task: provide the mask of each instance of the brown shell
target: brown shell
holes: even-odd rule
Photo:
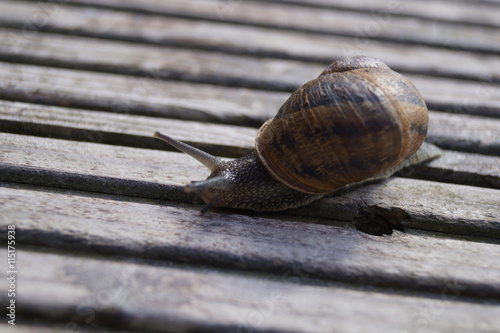
[[[299,191],[314,194],[325,194],[330,193],[348,184],[355,183],[374,176],[402,162],[416,152],[424,140],[427,131],[428,113],[424,100],[410,81],[394,71],[378,60],[367,57],[353,57],[334,62],[317,78],[305,84],[293,93],[280,109],[275,117],[262,126],[256,138],[256,153],[260,161],[271,175],[276,179]]]

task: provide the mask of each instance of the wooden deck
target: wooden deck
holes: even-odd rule
[[[0,231],[3,257],[0,302],[5,308],[15,299],[15,327],[6,316],[0,323],[1,332],[424,332],[500,332],[500,3],[496,0],[463,1],[389,0],[106,0],[0,1]],[[294,89],[318,75],[332,60],[358,54],[377,57],[412,80],[422,93],[430,109],[429,141],[445,149],[442,157],[420,167],[411,168],[386,181],[315,202],[306,207],[281,213],[260,213],[215,209],[201,216],[202,206],[196,196],[182,192],[182,185],[209,175],[202,165],[151,136],[157,129],[219,156],[234,158],[251,152],[258,127],[275,113]],[[393,223],[399,230],[380,237],[359,231],[361,223]],[[15,239],[14,248],[8,248],[9,232]]]

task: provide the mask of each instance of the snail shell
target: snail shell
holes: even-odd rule
[[[305,84],[293,93],[280,109],[275,117],[264,124],[259,131],[255,143],[257,157],[271,175],[277,180],[298,191],[313,194],[328,194],[348,184],[355,183],[374,176],[400,163],[415,153],[425,139],[428,121],[428,112],[423,98],[410,81],[378,60],[366,57],[346,58],[335,62],[323,71],[319,77]]]

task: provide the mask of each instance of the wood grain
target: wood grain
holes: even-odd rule
[[[300,277],[415,290],[439,292],[451,283],[461,286],[461,295],[496,298],[500,296],[499,269],[497,263],[500,249],[498,245],[397,232],[390,237],[370,236],[348,227],[323,224],[316,218],[309,220],[305,218],[295,221],[291,218],[249,216],[225,212],[211,212],[201,215],[197,210],[152,202],[135,202],[104,197],[19,189],[2,187],[1,192],[4,213],[10,218],[1,222],[0,230],[5,230],[7,224],[15,223],[19,242],[25,245],[48,246],[65,250],[92,253],[102,253],[183,262],[277,274],[292,272]]]
[[[418,19],[424,21],[441,21],[458,25],[485,26],[498,28],[500,25],[497,19],[496,14],[499,4],[496,0],[490,1],[487,0],[483,1],[468,2],[464,1],[454,1],[430,2],[423,0],[402,1],[398,3],[393,3],[386,0],[376,0],[368,2],[361,0],[349,1],[351,0],[344,0],[336,1],[334,5],[328,0],[271,0],[276,2],[293,3],[303,6],[318,6],[322,8],[349,10],[355,10],[371,12],[394,12],[398,16]]]
[[[402,176],[410,175],[410,176],[434,181],[487,187],[500,189],[500,162],[498,156],[489,156],[478,154],[468,153],[464,153],[453,151],[446,151],[441,157],[426,164],[424,168],[415,168],[401,172]]]
[[[460,302],[463,285],[452,282],[441,290],[441,297],[418,297],[381,292],[376,290],[367,291],[347,288],[334,284],[328,286],[300,284],[294,273],[282,275],[272,280],[255,277],[247,277],[229,272],[220,272],[213,269],[199,269],[186,267],[162,266],[105,259],[99,260],[62,254],[38,253],[23,250],[20,254],[26,261],[23,274],[23,293],[18,297],[23,306],[23,311],[57,320],[82,330],[91,329],[100,330],[140,328],[141,332],[164,330],[166,326],[171,331],[192,331],[197,330],[270,332],[331,332],[332,327],[348,332],[373,331],[373,326],[385,332],[400,332],[408,329],[447,332],[451,322],[454,330],[476,332],[494,331],[499,324],[499,307],[492,304],[468,302]],[[37,288],[41,283],[45,288]],[[363,321],[358,317],[363,313]]]
[[[370,218],[388,221],[392,219],[401,220],[401,225],[421,229],[454,233],[465,235],[478,235],[496,237],[500,237],[500,212],[498,208],[498,202],[500,202],[500,194],[498,190],[484,189],[475,187],[398,178],[391,178],[383,183],[364,187],[352,192],[330,198],[325,198],[313,204],[309,207],[298,209],[298,214],[302,215],[326,217],[333,216],[338,219],[354,219],[358,220],[367,214]]]
[[[23,103],[0,101],[0,129],[4,132],[13,132],[22,134],[117,145],[135,147],[174,150],[176,149],[152,137],[154,131],[161,131],[213,154],[229,157],[241,157],[253,150],[253,143],[257,130],[256,128],[173,119],[150,117],[135,115],[66,108]]]
[[[289,95],[285,93],[256,91],[251,94],[246,89],[222,87],[204,84],[196,84],[172,81],[164,81],[147,78],[140,78],[90,72],[83,72],[34,66],[3,64],[0,68],[0,74],[10,78],[0,82],[1,98],[27,101],[42,104],[55,104],[61,106],[82,107],[105,110],[122,113],[138,113],[142,115],[239,124],[260,124],[274,114]],[[232,96],[228,101],[228,96]]]
[[[194,179],[205,179],[210,172],[204,170],[195,163],[187,155],[153,150],[149,150],[92,143],[76,142],[24,136],[9,137],[2,133],[1,147],[2,179],[12,181],[106,193],[113,193],[167,200],[180,200],[192,202],[194,196],[183,193],[181,186]],[[21,154],[18,146],[23,146]],[[171,171],[165,172],[166,168]]]
[[[101,9],[97,10],[83,11],[81,7],[66,5],[59,5],[56,11],[44,12],[44,8],[33,6],[31,2],[17,1],[3,1],[0,5],[0,18],[1,26],[23,28],[25,17],[44,16],[44,24],[36,28],[36,31],[48,31],[97,37],[168,45],[194,47],[249,55],[270,56],[288,59],[318,61],[329,63],[333,59],[362,54],[366,54],[380,59],[396,70],[417,73],[467,78],[497,83],[500,76],[500,59],[492,55],[478,54],[414,45],[402,45],[373,40],[361,44],[352,37],[327,36],[259,27],[252,27],[216,22],[190,20],[171,17],[167,19],[161,16],[122,12]],[[21,43],[26,39],[21,33],[20,37]]]
[[[429,117],[428,140],[436,143],[443,148],[474,153],[495,155],[500,156],[500,120],[460,114],[452,114],[440,112],[430,112]]]
[[[4,181],[113,194],[118,194],[155,199],[193,202],[195,196],[186,194],[182,190],[182,186],[192,180],[205,179],[210,173],[189,157],[183,154],[91,143],[66,141],[8,134],[0,134],[2,145],[1,167],[0,179]],[[407,217],[398,222],[404,226],[469,235],[477,235],[491,237],[500,237],[500,230],[497,204],[500,200],[500,192],[496,190],[467,186],[437,183],[411,179],[395,178],[383,183],[366,186],[340,196],[324,199],[295,213],[301,215],[327,217],[336,220],[354,221],[372,213],[377,213],[377,219],[381,221],[391,219],[390,209],[395,209],[405,212]]]
[[[36,38],[26,41],[13,38],[21,31],[13,29],[2,29],[0,33],[0,38],[19,41],[22,46],[12,43],[0,44],[0,59],[12,62],[22,62],[69,68],[142,76],[155,82],[166,79],[198,82],[237,87],[246,87],[270,91],[292,91],[318,75],[326,65],[291,60],[255,57],[181,48],[165,47],[135,43],[104,40],[92,38],[75,37],[37,32]],[[500,117],[500,87],[488,81],[480,82],[439,78],[431,76],[419,75],[405,73],[421,92],[430,108],[450,112]],[[5,72],[14,81],[16,76]],[[332,56],[327,63],[335,60]]]
[[[284,29],[291,31],[295,30],[321,34],[330,34],[344,36],[349,36],[360,39],[378,39],[411,44],[413,43],[481,52],[499,53],[500,49],[500,40],[494,28],[461,25],[455,26],[451,29],[448,22],[435,21],[431,24],[425,25],[418,21],[397,15],[402,8],[394,9],[392,13],[389,8],[377,13],[357,10],[355,5],[352,10],[334,11],[326,11],[322,8],[306,7],[298,7],[287,3],[267,2],[264,7],[260,2],[244,1],[234,3],[221,1],[213,3],[202,0],[171,0],[167,2],[159,0],[140,1],[136,0],[107,0],[103,1],[89,0],[69,0],[69,4],[83,4],[103,8],[157,14],[206,20],[220,21],[246,25],[252,25]],[[483,16],[495,17],[487,10],[480,10]],[[469,9],[477,10],[476,6],[469,6]],[[405,7],[400,2],[399,7]]]

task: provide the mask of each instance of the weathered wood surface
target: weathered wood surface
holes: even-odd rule
[[[453,330],[463,332],[494,332],[500,323],[500,307],[485,303],[465,303],[453,302],[461,297],[464,286],[452,281],[442,289],[441,298],[423,298],[410,295],[350,289],[340,285],[302,285],[295,282],[304,279],[293,274],[284,274],[274,280],[239,276],[231,273],[197,268],[169,266],[157,267],[142,263],[121,262],[117,260],[98,260],[68,255],[59,255],[21,251],[26,263],[22,287],[25,291],[18,299],[27,304],[25,310],[42,316],[65,321],[68,327],[101,330],[105,327],[132,328],[146,331],[192,331],[197,330],[270,332],[331,332],[332,328],[346,332],[362,332],[368,329],[372,332],[432,332]],[[120,320],[111,319],[118,315]],[[7,283],[2,281],[2,287]]]
[[[369,54],[374,57],[379,58],[395,69],[409,72],[467,78],[492,82],[498,82],[500,75],[500,60],[495,55],[477,54],[452,50],[432,48],[413,44],[403,45],[374,40],[360,45],[354,38],[337,36],[328,36],[260,27],[235,25],[231,26],[223,22],[199,21],[172,17],[167,19],[159,16],[108,10],[83,11],[80,6],[58,5],[56,10],[46,11],[43,6],[37,7],[30,2],[18,1],[1,1],[0,6],[0,26],[22,28],[26,23],[23,19],[27,17],[42,17],[43,24],[33,27],[37,31],[47,31],[141,42],[154,43],[164,45],[183,46],[237,53],[324,62],[329,63],[333,59],[360,54]],[[19,35],[11,36],[18,48],[29,41],[20,31]]]
[[[199,148],[220,156],[233,157],[240,157],[253,150],[253,143],[257,132],[257,128],[221,124],[143,116],[109,112],[100,112],[24,103],[0,101],[0,131],[39,136],[55,137],[65,139],[136,147],[175,150],[173,148],[160,141],[152,136],[155,131],[161,131],[194,145]]]
[[[210,173],[195,161],[183,154],[138,149],[127,147],[117,147],[100,144],[68,141],[4,134],[0,134],[2,153],[0,164],[2,181],[16,182],[97,192],[167,200],[194,201],[193,195],[183,194],[181,186],[192,180],[204,179]],[[384,183],[371,185],[338,197],[325,199],[298,212],[299,215],[319,216],[337,220],[353,221],[372,212],[382,210],[380,219],[389,218],[391,210],[398,209],[409,215],[400,223],[404,226],[469,235],[473,234],[489,237],[500,237],[500,218],[498,208],[500,200],[500,191],[490,189],[396,178]]]
[[[19,310],[19,331],[165,331],[186,330],[304,332],[343,331],[478,332],[499,329],[500,149],[500,72],[498,3],[488,2],[402,0],[394,10],[386,0],[360,1],[289,0],[283,1],[74,0],[50,2],[0,0],[0,78],[0,145],[0,233],[5,234],[7,224],[16,224],[20,249]],[[220,156],[239,156],[250,151],[257,126],[275,113],[292,89],[313,78],[331,61],[354,53],[375,56],[409,77],[423,94],[430,107],[429,140],[446,149],[442,157],[423,166],[401,171],[401,176],[320,200],[305,208],[272,214],[215,209],[201,216],[199,199],[182,191],[182,184],[207,177],[208,170],[183,154],[160,150],[171,148],[150,136],[158,129]],[[403,226],[406,231],[380,237],[360,233],[355,227],[370,222]],[[380,25],[375,35],[369,29],[374,22]],[[2,291],[7,280],[0,280]]]
[[[443,148],[451,149],[476,153],[488,154],[500,156],[500,119],[491,119],[473,116],[457,114],[451,114],[440,112],[431,112],[429,114],[428,140],[437,143]]]
[[[376,13],[357,10],[354,6],[353,10],[337,11],[326,11],[322,8],[306,7],[298,8],[290,4],[275,2],[267,2],[264,7],[260,1],[242,1],[236,2],[193,0],[172,0],[168,1],[156,0],[141,1],[137,0],[71,0],[65,2],[72,4],[83,4],[120,10],[125,9],[140,12],[206,20],[222,21],[246,25],[254,25],[268,27],[354,37],[360,39],[378,39],[399,42],[420,44],[485,52],[498,53],[500,49],[500,38],[493,27],[456,25],[452,29],[448,22],[436,21],[423,26],[421,22],[398,16],[404,4],[400,3],[385,7],[383,11]],[[492,21],[495,16],[490,7],[483,8],[469,5],[467,9],[479,11],[483,17]],[[470,15],[470,11],[465,12]]]
[[[415,18],[434,21],[436,20],[459,25],[485,26],[500,27],[496,11],[500,4],[497,0],[461,1],[451,1],[431,2],[424,0],[405,0],[394,3],[383,0],[372,0],[367,2],[362,0],[338,0],[333,4],[328,0],[271,0],[276,2],[293,3],[305,6],[321,6],[321,8],[326,8],[350,10],[354,9],[362,11],[375,12],[380,12],[384,13],[391,10],[396,11],[398,16],[402,16],[408,18]]]
[[[315,63],[289,60],[229,55],[219,52],[197,51],[168,47],[163,47],[89,38],[76,38],[60,35],[46,34],[38,32],[35,38],[26,39],[22,49],[16,42],[0,44],[0,59],[8,61],[23,62],[79,69],[145,76],[150,79],[140,81],[140,87],[133,90],[134,94],[149,92],[150,86],[157,85],[161,79],[183,80],[231,86],[240,86],[269,90],[293,90],[318,75],[326,66]],[[415,75],[407,75],[422,93],[430,108],[450,112],[465,113],[490,116],[500,116],[500,87],[487,81],[479,82],[445,79],[429,76]],[[17,68],[9,66],[2,75],[11,77],[12,84],[16,81],[16,75],[28,76],[37,81],[36,69],[21,67],[14,73],[10,73]],[[11,41],[20,31],[12,29],[2,29],[0,33],[0,38]],[[96,81],[100,78],[88,79],[82,77],[82,81]],[[54,71],[54,75],[69,76],[61,72]],[[165,88],[166,94],[170,91],[178,93],[178,90]],[[5,94],[13,95],[14,91],[4,91]],[[121,85],[114,84],[118,89],[122,89]],[[75,73],[70,73],[75,81]]]
[[[65,69],[57,69],[4,63],[0,68],[0,75],[10,78],[0,83],[3,98],[46,104],[56,103],[62,106],[83,107],[108,110],[123,113],[139,113],[146,116],[169,117],[217,122],[236,123],[261,123],[275,113],[279,106],[285,101],[289,94],[241,89],[202,84],[131,77],[93,72],[77,72]],[[265,109],[264,106],[273,106],[272,110]]]
[[[500,288],[498,258],[500,250],[499,245],[398,232],[388,238],[363,234],[351,227],[327,225],[328,221],[303,218],[299,220],[252,216],[220,212],[209,212],[203,215],[191,207],[178,207],[174,205],[160,205],[156,202],[145,202],[66,193],[33,191],[29,189],[3,187],[0,192],[4,211],[15,221],[20,243],[85,252],[102,253],[187,262],[268,273],[282,274],[293,272],[303,278],[314,278],[414,290],[426,290],[439,292],[449,283],[460,285],[462,295],[496,298],[500,296]],[[3,220],[1,225],[2,231],[12,222]]]
[[[494,188],[500,188],[500,161],[498,156],[488,156],[477,154],[464,153],[453,151],[445,151],[441,157],[437,159],[425,164],[425,167],[413,168],[411,176],[436,181],[479,186]]]

